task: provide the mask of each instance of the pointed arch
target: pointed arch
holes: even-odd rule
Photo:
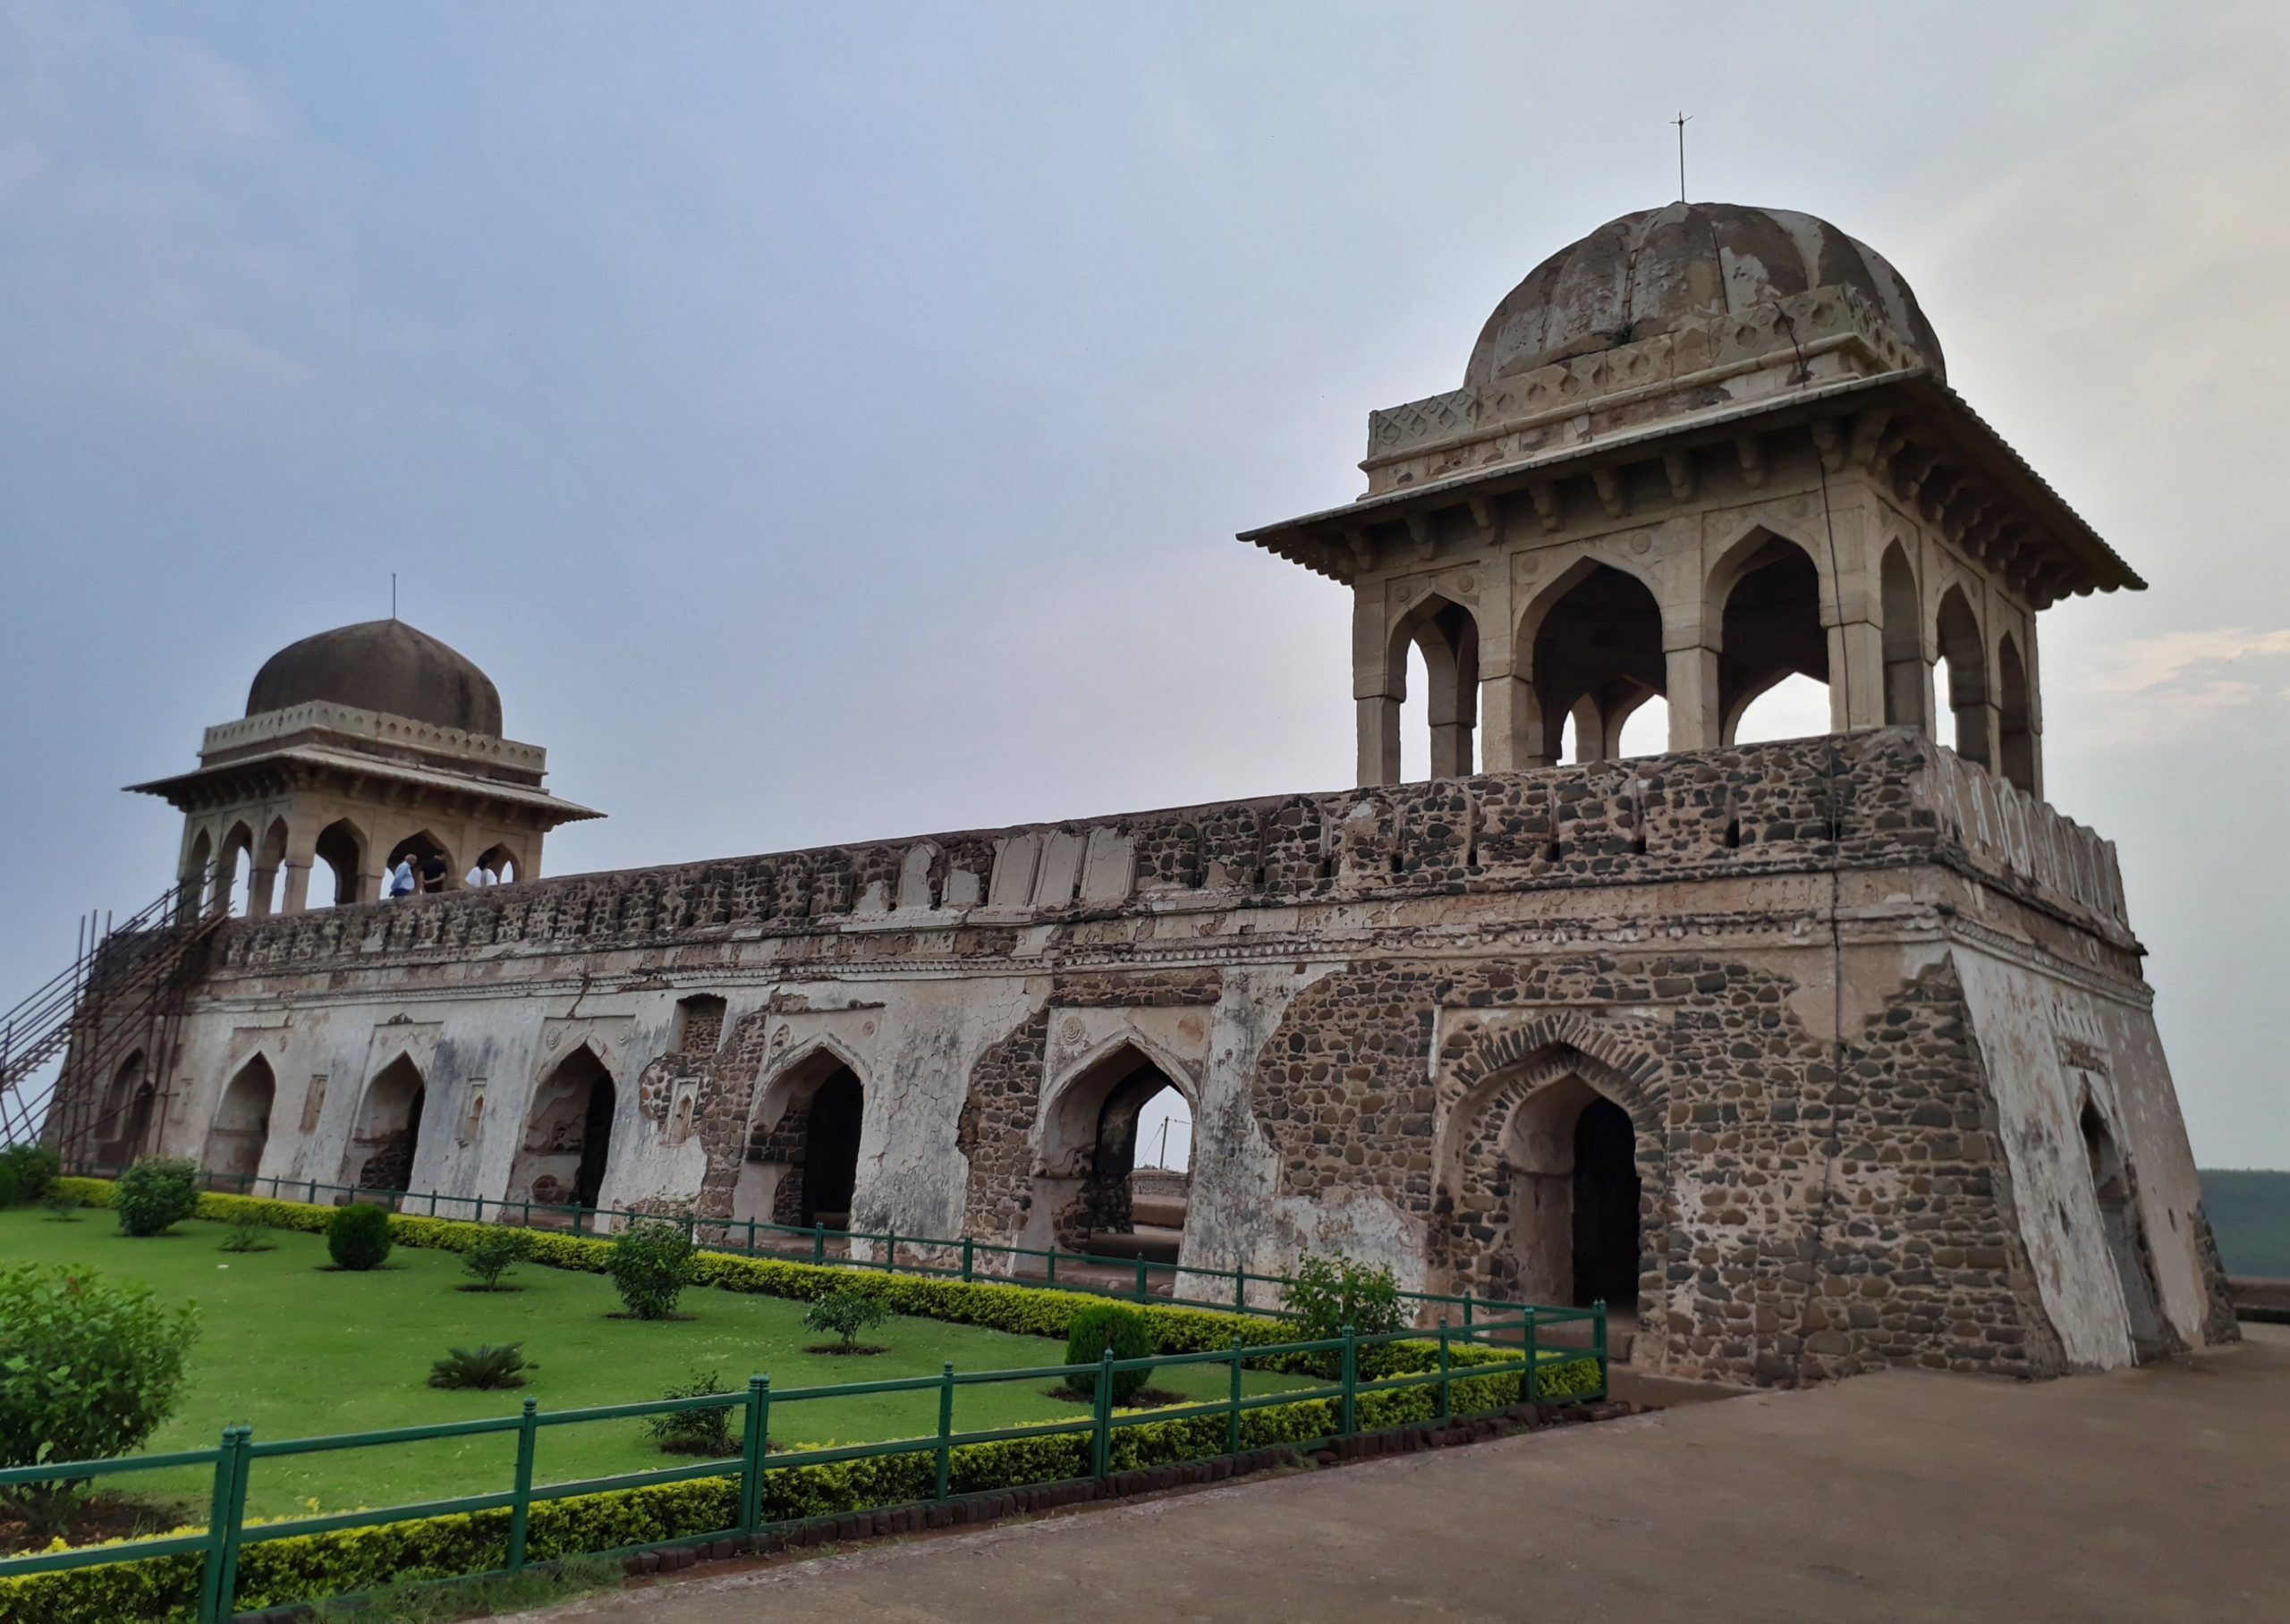
[[[1429,778],[1440,779],[1467,776],[1476,770],[1474,743],[1478,701],[1480,637],[1476,616],[1467,605],[1435,591],[1396,615],[1387,635],[1386,659],[1390,697],[1404,706],[1407,698],[1409,649],[1420,650],[1426,669],[1425,720],[1429,731]]]
[[[454,889],[459,884],[458,875],[450,849],[430,831],[425,828],[406,835],[393,844],[382,867],[386,874],[395,867],[401,859],[410,859],[414,866],[418,891]]]
[[[252,857],[248,910],[250,917],[266,917],[276,911],[280,906],[282,884],[289,840],[289,829],[284,816],[274,816]]]
[[[1046,1227],[1047,1243],[1061,1248],[1145,1257],[1149,1264],[1174,1265],[1181,1247],[1181,1229],[1168,1233],[1166,1225],[1149,1225],[1151,1235],[1140,1234],[1132,1186],[1140,1119],[1149,1104],[1166,1092],[1175,1091],[1197,1118],[1198,1080],[1191,1070],[1140,1033],[1125,1029],[1101,1040],[1071,1063],[1044,1090],[1037,1121],[1037,1154],[1031,1211],[1035,1228]]]
[[[349,818],[341,818],[327,825],[318,836],[314,847],[315,864],[325,870],[324,876],[313,872],[309,907],[344,906],[360,900],[366,845],[364,835]]]
[[[1517,643],[1528,698],[1522,748],[1527,763],[1549,765],[1558,759],[1570,720],[1575,760],[1607,760],[1617,753],[1623,722],[1650,698],[1667,696],[1667,670],[1659,601],[1650,585],[1634,571],[1589,554],[1577,558],[1537,593],[1519,617]]]
[[[1978,614],[1962,583],[1949,585],[1938,603],[1935,617],[1936,645],[1946,672],[1946,703],[1953,721],[1953,749],[1963,759],[1989,767],[1995,763],[1993,704],[1986,653],[1987,640]]]
[[[242,915],[248,911],[255,834],[250,825],[242,819],[233,824],[219,842],[209,900],[209,910]]]
[[[536,1087],[511,1177],[509,1198],[593,1210],[602,1205],[609,1167],[618,1093],[612,1072],[599,1053],[584,1040],[557,1062]]]
[[[340,1181],[361,1189],[403,1191],[411,1189],[420,1146],[426,1104],[426,1078],[410,1054],[402,1051],[373,1075],[363,1092],[344,1159]]]
[[[201,829],[191,839],[179,875],[177,909],[180,916],[189,918],[208,905],[212,894],[213,840],[209,831]]]
[[[258,1052],[233,1076],[218,1103],[205,1145],[201,1165],[211,1178],[244,1186],[259,1173],[269,1132],[276,1095],[276,1078],[271,1063]]]
[[[816,1035],[768,1070],[751,1115],[746,1161],[734,1191],[734,1221],[761,1220],[785,1225],[819,1225],[836,1230],[850,1229],[864,1142],[867,1082],[857,1058],[829,1034]]]
[[[2099,1214],[2102,1241],[2113,1265],[2122,1295],[2128,1336],[2136,1364],[2167,1357],[2173,1349],[2173,1335],[2161,1312],[2150,1248],[2139,1210],[2134,1175],[2112,1127],[2087,1090],[2077,1117],[2094,1199]]]
[[[1751,703],[1795,674],[1826,685],[1830,676],[1826,609],[1828,583],[1816,554],[1796,539],[1762,526],[1754,527],[1722,553],[1705,579],[1705,610],[1718,636],[1720,742],[1732,745]]]
[[[2014,633],[2007,630],[1999,636],[1997,646],[1997,766],[2007,782],[2028,794],[2040,796],[2041,787],[2032,698],[2026,665]]]
[[[1930,694],[1925,658],[1920,589],[1904,543],[1896,538],[1883,551],[1879,571],[1879,599],[1884,678],[1884,715],[1887,723],[1930,732]]]
[[[155,1095],[145,1050],[135,1048],[119,1063],[106,1082],[91,1133],[98,1165],[107,1168],[124,1167],[145,1151]]]

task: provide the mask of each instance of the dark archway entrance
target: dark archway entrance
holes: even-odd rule
[[[426,1095],[425,1079],[410,1057],[401,1054],[377,1074],[367,1090],[344,1160],[344,1180],[363,1189],[403,1191],[411,1189]]]
[[[2168,1357],[2173,1340],[2160,1313],[2147,1239],[2137,1209],[2130,1171],[2116,1141],[2096,1107],[2087,1101],[2082,1111],[2080,1122],[2107,1248],[2116,1273],[2125,1308],[2135,1362],[2142,1364]]]
[[[211,1176],[244,1187],[258,1174],[267,1138],[276,1091],[273,1070],[267,1060],[258,1053],[237,1073],[225,1091],[211,1125],[203,1157],[205,1171]]]
[[[863,1087],[848,1067],[839,1067],[818,1085],[810,1102],[804,1127],[802,1160],[798,1173],[797,1222],[803,1224],[821,1224],[831,1229],[848,1229],[855,1189],[864,1108]]]
[[[608,1070],[590,1048],[582,1043],[550,1072],[537,1091],[511,1179],[510,1198],[547,1205],[595,1208],[601,1205],[609,1162],[617,1089]]]
[[[1583,1307],[1599,1300],[1620,1308],[1635,1307],[1640,1275],[1640,1180],[1635,1163],[1634,1129],[1627,1114],[1612,1102],[1598,1097],[1583,1108],[1574,1122],[1572,1216],[1573,1305]]]

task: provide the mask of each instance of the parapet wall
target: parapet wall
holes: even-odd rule
[[[215,969],[261,971],[341,958],[522,944],[549,952],[566,944],[801,935],[835,930],[1027,925],[1202,905],[1226,909],[1525,888],[1624,884],[1726,873],[1747,875],[1938,861],[1956,866],[2124,946],[2133,946],[2112,844],[2042,803],[1905,729],[1326,793],[1270,798],[1056,824],[956,833],[662,867],[584,875],[438,897],[328,909],[236,925],[218,948]]]

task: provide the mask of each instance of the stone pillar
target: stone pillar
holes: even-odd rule
[[[1359,786],[1363,788],[1398,782],[1400,771],[1400,698],[1392,695],[1377,693],[1355,698],[1358,740],[1357,776]]]
[[[1718,749],[1721,740],[1722,720],[1719,706],[1718,649],[1702,645],[1698,639],[1688,645],[1666,648],[1666,679],[1669,733],[1667,748],[1672,752]]]
[[[1531,764],[1528,727],[1535,714],[1531,686],[1508,671],[1483,677],[1479,688],[1482,716],[1482,770],[1492,773],[1520,771]]]
[[[1955,752],[1963,758],[1993,769],[1998,765],[1997,741],[2000,735],[2000,706],[1984,694],[1972,702],[1952,707],[1955,732]]]
[[[308,906],[308,891],[315,859],[316,831],[308,827],[306,821],[290,824],[288,843],[284,863],[285,875],[280,911],[288,915],[305,911]]]
[[[1883,726],[1886,675],[1881,627],[1864,619],[1828,627],[1831,732],[1842,733]]]

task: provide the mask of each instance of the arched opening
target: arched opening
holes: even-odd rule
[[[1829,691],[1823,683],[1793,672],[1777,680],[1760,693],[1749,698],[1734,720],[1730,743],[1748,744],[1817,737],[1828,732],[1831,719]]]
[[[1662,754],[1668,750],[1669,715],[1667,700],[1660,694],[1648,694],[1626,712],[1617,736],[1616,754],[1624,758]]]
[[[1897,540],[1887,547],[1880,565],[1880,605],[1885,691],[1884,715],[1887,723],[1930,731],[1918,587],[1904,548]]]
[[[1945,741],[1963,758],[1987,767],[1993,760],[1984,642],[1979,622],[1961,587],[1951,587],[1941,600],[1935,624],[1949,725]]]
[[[1157,1121],[1170,1109],[1192,1121],[1189,1096],[1168,1071],[1133,1044],[1124,1042],[1078,1073],[1056,1093],[1045,1114],[1031,1212],[1047,1228],[1050,1245],[1107,1257],[1141,1259],[1149,1265],[1175,1265],[1181,1254],[1190,1176],[1156,1169],[1139,1178],[1141,1129],[1149,1112]]]
[[[1633,1128],[1626,1112],[1611,1102],[1600,1097],[1583,1106],[1574,1123],[1571,1262],[1575,1307],[1603,1301],[1627,1307],[1634,1304],[1638,1293],[1640,1180],[1635,1163]]]
[[[479,855],[475,864],[464,877],[464,884],[471,888],[481,888],[514,882],[518,878],[516,858],[505,844],[496,843]]]
[[[538,1089],[512,1177],[510,1198],[592,1209],[600,1206],[608,1167],[616,1093],[611,1073],[585,1043],[559,1062]]]
[[[1999,730],[1998,761],[2002,774],[2010,783],[2031,795],[2041,794],[2031,696],[2025,666],[2014,637],[2008,631],[1999,639],[1997,652],[1998,723]]]
[[[425,830],[405,837],[392,847],[384,867],[386,872],[394,870],[401,860],[410,860],[417,892],[428,892],[447,890],[454,873],[450,854],[440,842]]]
[[[746,1163],[734,1190],[734,1220],[759,1219],[779,1224],[848,1229],[854,1203],[864,1120],[865,1088],[857,1072],[834,1050],[821,1046],[784,1069],[765,1089],[751,1128]]]
[[[344,1161],[341,1181],[360,1189],[402,1191],[411,1189],[427,1096],[424,1078],[410,1057],[401,1054],[377,1074],[365,1091]]]
[[[1397,686],[1394,696],[1402,703],[1402,781],[1409,780],[1412,763],[1421,765],[1423,778],[1437,779],[1467,776],[1476,770],[1475,732],[1479,680],[1479,639],[1475,620],[1466,607],[1435,595],[1410,610],[1396,624],[1387,651],[1387,669]],[[1408,743],[1411,735],[1428,740],[1420,757]],[[1411,691],[1423,695],[1420,715],[1407,702]]]
[[[274,818],[263,838],[252,864],[248,912],[250,917],[265,917],[278,911],[282,897],[289,830],[284,818]]]
[[[251,885],[253,833],[245,823],[235,824],[225,836],[218,851],[215,879],[216,887],[213,906],[235,917],[245,917],[250,910]]]
[[[2080,1126],[2105,1241],[2121,1288],[2135,1361],[2142,1363],[2168,1356],[2172,1338],[2160,1315],[2148,1242],[2137,1209],[2130,1171],[2114,1136],[2094,1104],[2087,1099],[2081,1111]]]
[[[314,908],[349,904],[356,901],[364,851],[364,842],[356,828],[347,820],[338,820],[320,832],[315,845],[313,869],[309,886],[308,905]]]
[[[177,912],[186,918],[197,914],[210,895],[212,884],[213,844],[209,833],[203,830],[196,835],[188,851],[179,878]]]
[[[1722,652],[1718,662],[1722,743],[1743,742],[1740,729],[1751,704],[1794,676],[1824,685],[1824,701],[1819,724],[1785,736],[1805,737],[1830,732],[1832,715],[1825,692],[1830,676],[1827,634],[1822,622],[1820,579],[1812,559],[1802,547],[1779,537],[1768,537],[1751,552],[1725,596],[1721,621]]]
[[[212,1178],[227,1182],[250,1180],[259,1173],[269,1129],[276,1089],[274,1072],[267,1060],[258,1053],[229,1082],[211,1123],[203,1157],[203,1168]]]
[[[1667,677],[1659,606],[1650,590],[1636,578],[1608,564],[1578,565],[1562,593],[1535,620],[1531,610],[1531,674],[1536,715],[1524,746],[1530,763],[1550,765],[1558,760],[1592,761],[1612,759],[1619,751],[1623,725],[1634,712],[1666,691]]]
[[[131,1163],[145,1148],[144,1140],[148,1129],[153,1090],[147,1074],[147,1059],[140,1048],[131,1053],[119,1065],[106,1083],[89,1138],[93,1144],[95,1159],[100,1168],[116,1168]]]

